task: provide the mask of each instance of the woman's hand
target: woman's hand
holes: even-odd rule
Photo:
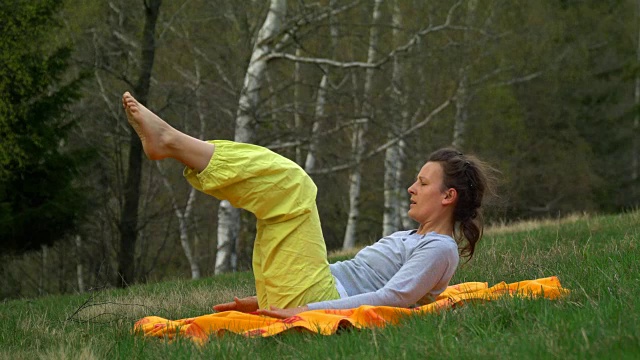
[[[246,313],[254,312],[259,309],[258,301],[256,296],[252,296],[239,299],[238,297],[234,297],[234,301],[226,303],[215,305],[212,308],[218,312],[229,311],[237,311],[241,312]]]
[[[299,307],[286,309],[282,309],[272,306],[271,306],[269,310],[265,309],[258,310],[257,313],[261,315],[265,315],[271,317],[285,319],[294,316],[298,314],[309,310],[307,305]]]

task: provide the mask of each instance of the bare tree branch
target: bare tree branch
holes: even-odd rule
[[[524,76],[510,79],[506,81],[500,82],[494,85],[497,86],[510,85],[514,84],[519,83],[530,81],[540,76],[545,72],[543,71],[539,71]]]
[[[168,21],[165,22],[162,30],[158,36],[158,39],[162,39],[165,33],[168,29],[172,29],[172,25],[174,21],[178,14],[182,12],[186,6],[191,0],[185,0],[179,7],[171,16]]]
[[[335,16],[356,6],[361,3],[361,0],[355,1],[335,9],[330,9],[314,17],[310,17],[306,14],[302,15],[299,19],[293,19],[293,25],[285,24],[282,31],[267,39],[264,41],[270,41],[275,38],[279,37],[283,33],[285,33],[281,40],[274,46],[274,51],[280,51],[293,40],[295,43],[295,38],[291,34],[297,34],[299,28],[310,24],[322,21],[331,16]]]
[[[316,137],[321,138],[335,133],[345,128],[362,123],[368,121],[368,119],[362,118],[358,118],[350,121],[344,122],[331,129],[315,135]],[[309,143],[311,139],[309,137],[304,139],[282,143],[278,142],[263,146],[271,150],[278,150],[298,146]]]
[[[400,54],[408,52],[419,42],[421,38],[431,33],[441,31],[452,28],[451,23],[452,17],[455,10],[463,1],[459,1],[449,9],[446,20],[443,24],[436,26],[430,26],[418,32],[405,44],[393,50],[380,60],[373,63],[356,61],[346,62],[342,62],[324,58],[303,57],[281,52],[272,52],[264,56],[266,61],[270,61],[276,59],[284,59],[298,62],[321,65],[325,65],[344,69],[353,68],[378,68]]]
[[[434,117],[448,107],[453,99],[452,95],[428,114],[426,118],[403,131],[396,137],[392,139],[372,150],[362,157],[361,163],[385,150],[399,141],[405,136],[422,127],[429,123]],[[312,172],[309,174],[326,174],[346,170],[358,164],[354,160],[352,162],[335,166],[329,168],[321,169]]]
[[[201,50],[194,45],[193,50],[197,55],[201,56],[204,60],[210,64],[214,65],[216,71],[223,81],[228,87],[228,89],[223,89],[232,95],[236,96],[238,92],[239,92],[237,88],[233,83],[226,75],[222,69],[219,63],[211,59]]]

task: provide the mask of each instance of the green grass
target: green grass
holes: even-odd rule
[[[287,333],[270,338],[249,339],[234,335],[212,339],[205,348],[200,348],[183,339],[170,343],[160,339],[145,339],[131,334],[132,324],[142,316],[153,315],[177,319],[209,313],[211,305],[228,300],[234,295],[247,295],[253,292],[251,273],[240,273],[193,281],[174,281],[115,290],[96,291],[90,294],[44,297],[31,300],[10,301],[0,304],[0,358],[23,359],[136,359],[237,358],[241,359],[302,358],[334,359],[339,358],[409,359],[420,358],[576,358],[640,358],[640,301],[638,297],[640,286],[640,211],[617,216],[590,216],[496,228],[486,233],[473,261],[460,267],[451,283],[468,281],[507,282],[557,275],[565,287],[573,291],[567,298],[555,301],[545,300],[506,299],[484,304],[470,305],[440,314],[405,318],[400,325],[377,329],[345,332],[327,337],[313,334]],[[344,258],[345,254],[337,254],[331,259]]]

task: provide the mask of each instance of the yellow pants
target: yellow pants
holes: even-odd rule
[[[263,147],[247,144],[218,140],[210,142],[215,143],[215,151],[206,169],[199,173],[193,169],[185,168],[184,175],[193,187],[221,200],[228,200],[233,206],[253,212],[257,219],[256,234],[252,262],[256,285],[256,290],[260,308],[267,308],[272,305],[282,308],[289,308],[319,301],[338,299],[339,295],[329,268],[326,250],[315,200],[317,189],[310,177],[295,163]]]

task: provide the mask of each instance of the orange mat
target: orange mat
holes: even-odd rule
[[[411,314],[432,313],[448,309],[471,302],[495,300],[506,296],[529,297],[542,297],[550,299],[556,299],[570,292],[562,287],[558,279],[556,276],[545,278],[509,283],[501,282],[489,288],[487,283],[477,282],[470,282],[449,286],[433,303],[412,309],[382,306],[363,306],[353,309],[308,311],[286,319],[278,319],[233,311],[228,311],[179,320],[170,320],[154,316],[145,317],[135,323],[134,331],[146,336],[173,339],[177,336],[188,338],[202,346],[211,336],[219,336],[229,332],[251,337],[266,337],[294,329],[328,335],[334,334],[338,329],[355,328],[383,327],[389,324],[396,324],[401,317]]]

